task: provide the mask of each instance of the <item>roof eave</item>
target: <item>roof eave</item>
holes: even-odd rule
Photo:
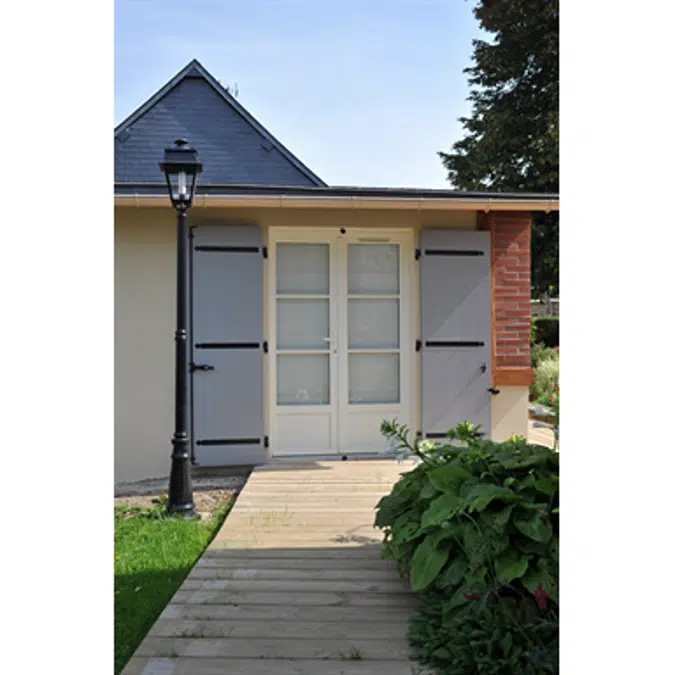
[[[237,208],[352,209],[371,209],[455,211],[542,211],[546,212],[559,211],[559,200],[548,198],[537,199],[533,198],[458,197],[446,196],[441,197],[385,196],[330,195],[247,194],[199,194],[194,197],[193,206],[197,208]],[[170,201],[167,195],[131,194],[115,194],[115,206],[148,207],[170,207]]]

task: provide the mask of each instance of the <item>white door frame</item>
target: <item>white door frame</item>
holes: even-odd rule
[[[345,235],[336,228],[274,227],[268,229],[269,270],[266,287],[266,318],[269,348],[267,403],[270,453],[273,457],[310,456],[338,457],[342,455],[369,454],[374,451],[373,443],[386,448],[386,442],[379,434],[379,421],[395,417],[414,428],[415,406],[416,361],[414,351],[415,330],[414,319],[416,308],[414,293],[415,286],[413,257],[414,229],[350,228],[347,223]],[[329,376],[330,380],[330,406],[277,406],[276,279],[276,244],[287,243],[326,243],[330,245],[330,300],[331,352]],[[348,365],[345,329],[347,325],[347,243],[395,243],[399,245],[400,295],[399,311],[400,343],[400,401],[396,404],[348,404]],[[293,425],[307,426],[320,415],[324,417],[330,414],[330,447],[303,448],[301,452],[279,447],[279,417],[297,418]],[[370,446],[359,440],[361,433],[368,434]],[[377,420],[377,439],[373,439],[373,426]]]

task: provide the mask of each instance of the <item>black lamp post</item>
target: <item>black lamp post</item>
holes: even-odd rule
[[[188,355],[187,332],[188,318],[187,295],[187,248],[186,212],[191,206],[195,190],[197,176],[202,170],[203,166],[198,160],[198,152],[189,146],[186,140],[178,139],[174,146],[165,150],[164,159],[159,165],[165,175],[172,205],[176,209],[178,218],[177,241],[177,309],[175,339],[175,430],[172,442],[173,447],[168,500],[168,512],[188,518],[195,517],[192,489],[188,428],[187,386],[188,376]]]

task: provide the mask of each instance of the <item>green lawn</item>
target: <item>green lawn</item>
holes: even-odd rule
[[[115,671],[116,675],[121,671],[157,618],[178,588],[189,571],[217,531],[234,501],[233,497],[215,518],[205,521],[158,518],[162,507],[135,513],[132,517],[124,518],[124,507],[115,507]]]

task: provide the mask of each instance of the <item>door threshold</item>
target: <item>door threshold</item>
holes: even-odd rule
[[[342,455],[330,454],[303,454],[276,456],[271,457],[266,464],[287,463],[315,462],[320,461],[324,462],[329,461],[340,462],[345,461],[376,460],[390,460],[395,459],[393,455],[375,452],[373,453],[355,453]]]

